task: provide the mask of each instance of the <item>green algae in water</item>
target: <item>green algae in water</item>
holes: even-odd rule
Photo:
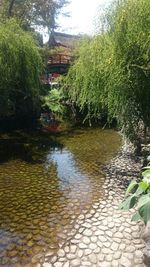
[[[30,140],[15,140],[14,145],[11,141],[11,152],[8,158],[1,159],[0,172],[0,266],[23,266],[27,264],[31,266],[40,261],[40,258],[48,252],[55,253],[59,247],[59,244],[67,241],[71,232],[73,233],[74,224],[79,215],[88,211],[93,203],[103,197],[102,187],[104,180],[104,175],[102,171],[102,167],[116,152],[120,145],[120,136],[115,132],[111,130],[88,129],[90,130],[80,129],[67,135],[55,137],[52,139],[48,136],[42,139],[38,137]],[[22,149],[19,154],[19,143]],[[17,144],[17,149],[15,149],[15,144]],[[7,149],[9,152],[9,146],[7,145]]]

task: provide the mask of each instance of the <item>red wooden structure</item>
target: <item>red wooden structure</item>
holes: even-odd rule
[[[55,32],[53,30],[50,36],[48,44],[51,49],[54,50],[54,54],[53,52],[49,57],[47,64],[48,72],[50,74],[55,74],[53,73],[62,74],[67,73],[69,67],[72,61],[73,57],[72,58],[73,53],[73,50],[77,42],[78,40],[79,42],[79,36],[71,35],[63,33]]]

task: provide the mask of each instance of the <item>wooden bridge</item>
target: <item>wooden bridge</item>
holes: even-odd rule
[[[50,73],[54,73],[63,74],[67,73],[68,70],[71,63],[71,56],[66,54],[67,55],[63,54],[57,54],[50,56],[47,63],[48,72]]]
[[[67,73],[68,70],[73,58],[72,56],[74,48],[76,45],[77,41],[79,41],[79,36],[78,36],[62,33],[52,31],[48,44],[50,48],[55,49],[57,50],[57,52],[53,54],[49,56],[49,58],[47,64],[47,69],[48,73],[52,74],[55,73],[59,74],[63,74]],[[60,52],[58,52],[58,51],[62,51]]]

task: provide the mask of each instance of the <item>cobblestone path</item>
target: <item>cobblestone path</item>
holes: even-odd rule
[[[131,222],[131,217],[135,210],[125,212],[118,209],[118,205],[124,197],[126,183],[138,174],[139,170],[139,162],[136,162],[130,153],[130,149],[125,151],[125,146],[122,151],[111,162],[106,168],[106,179],[103,186],[104,194],[104,200],[94,203],[89,213],[80,215],[76,221],[74,228],[68,235],[70,239],[60,245],[60,249],[56,252],[51,251],[46,255],[43,263],[38,265],[42,267],[73,267],[77,266],[92,267],[143,267],[142,252],[144,245],[140,238],[140,234],[143,224],[141,223]]]

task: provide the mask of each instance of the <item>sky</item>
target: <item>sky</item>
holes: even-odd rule
[[[69,17],[67,17],[60,15],[59,16],[57,21],[60,26],[57,30],[57,31],[64,32],[70,34],[87,34],[91,35],[94,33],[95,29],[95,23],[96,19],[102,10],[109,5],[112,0],[70,0],[70,4],[65,7],[62,11],[65,13],[69,13]],[[48,35],[44,35],[44,42],[46,42],[48,38]]]
[[[64,11],[69,12],[70,16],[71,17],[64,17],[61,15],[59,16],[58,23],[61,27],[58,30],[68,33],[77,34],[81,33],[92,34],[94,31],[95,19],[98,15],[99,12],[102,12],[102,8],[103,9],[109,4],[111,0],[71,0],[69,5],[65,8],[64,7]]]

